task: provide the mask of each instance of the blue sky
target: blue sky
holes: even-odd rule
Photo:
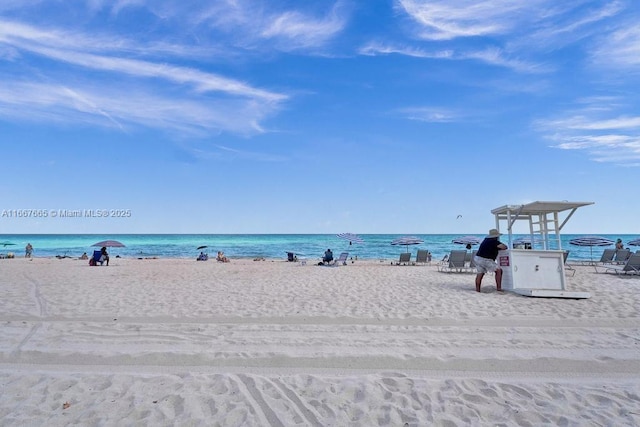
[[[639,202],[635,188],[640,169],[640,1],[387,0],[355,1],[166,0],[74,1],[4,0],[0,4],[0,136],[3,184],[0,188],[0,233],[462,233],[484,233],[494,225],[491,208],[540,200],[592,201],[596,204],[579,209],[563,230],[567,233],[638,233]],[[130,211],[126,218],[15,218],[6,212],[23,208],[46,211],[98,209]]]

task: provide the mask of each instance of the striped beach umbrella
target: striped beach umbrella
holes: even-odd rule
[[[640,238],[636,239],[634,239],[628,242],[627,245],[632,246],[640,246]]]
[[[452,240],[452,243],[456,244],[467,245],[476,245],[480,243],[481,239],[475,236],[462,236],[456,238]]]
[[[425,242],[421,239],[417,237],[413,236],[404,236],[399,238],[395,239],[391,242],[391,245],[401,245],[406,246],[407,253],[408,251],[409,253],[408,246],[411,245],[416,245],[424,243]]]
[[[364,241],[363,239],[357,235],[353,233],[340,233],[336,235],[336,236],[341,239],[349,241],[349,245],[352,245],[352,243],[357,243],[361,244],[365,242]]]
[[[603,237],[597,236],[582,236],[570,240],[569,243],[576,246],[586,246],[590,247],[590,253],[591,261],[593,261],[593,246],[609,246],[614,244],[614,241]]]

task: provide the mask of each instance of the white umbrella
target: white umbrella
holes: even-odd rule
[[[341,233],[337,234],[338,238],[349,241],[349,245],[352,245],[352,243],[364,243],[363,239],[357,235],[352,233]]]
[[[425,242],[421,239],[417,237],[413,236],[403,236],[392,241],[390,245],[402,245],[406,246],[407,252],[409,252],[408,247],[410,245],[416,245],[424,243]]]
[[[481,243],[481,239],[475,236],[462,236],[456,238],[452,240],[452,243],[456,244],[467,245],[467,244],[474,245]]]
[[[591,261],[593,261],[593,246],[609,246],[614,244],[614,241],[603,237],[597,236],[584,236],[576,238],[570,240],[569,243],[576,246],[589,246],[591,254]]]

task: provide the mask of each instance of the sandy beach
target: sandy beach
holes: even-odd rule
[[[575,277],[566,277],[569,290],[591,292],[591,299],[575,300],[531,298],[496,292],[491,277],[486,277],[481,295],[474,292],[473,274],[442,273],[434,266],[394,266],[377,260],[361,261],[335,268],[273,260],[233,260],[229,263],[175,259],[113,259],[110,267],[89,267],[84,260],[40,258],[0,260],[1,381],[0,416],[2,426],[140,426],[429,426],[495,425],[640,426],[640,277],[596,273],[593,267],[577,266]]]

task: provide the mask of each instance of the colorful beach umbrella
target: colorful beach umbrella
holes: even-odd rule
[[[590,247],[590,256],[592,262],[593,260],[593,246],[609,246],[614,244],[614,241],[603,237],[597,236],[583,236],[569,240],[569,244],[577,246],[586,246]]]
[[[452,240],[452,243],[456,244],[467,245],[467,244],[471,245],[475,245],[481,243],[481,239],[475,236],[462,236],[456,238]]]
[[[392,241],[390,245],[401,245],[406,246],[406,251],[409,252],[408,246],[411,245],[416,245],[424,243],[425,242],[421,239],[417,237],[413,236],[403,236]]]
[[[357,243],[361,244],[365,242],[364,241],[363,239],[357,235],[352,233],[340,233],[336,235],[336,236],[341,239],[349,241],[349,245],[352,245],[352,243]]]

